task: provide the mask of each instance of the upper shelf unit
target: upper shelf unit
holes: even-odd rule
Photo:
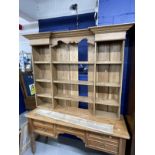
[[[127,30],[131,28],[133,24],[125,24],[123,25],[114,25],[110,26],[94,27],[83,30],[79,30],[62,32],[51,32],[28,35],[24,36],[29,39],[32,46],[33,62],[33,68],[35,81],[36,93],[36,98],[37,106],[41,107],[50,108],[53,110],[57,107],[61,107],[62,111],[68,109],[76,108],[78,112],[79,106],[79,102],[83,102],[88,103],[88,110],[84,110],[89,112],[97,117],[104,117],[119,118],[120,116],[121,99],[122,89],[122,82],[124,59],[124,53],[126,34]],[[80,63],[87,67],[88,73],[88,81],[80,81],[78,75]],[[79,85],[86,85],[88,91],[86,96],[79,96]],[[86,61],[79,61],[79,54],[80,49],[83,52],[88,52],[87,56]],[[84,50],[79,48],[79,44],[82,40],[86,40],[88,47]]]

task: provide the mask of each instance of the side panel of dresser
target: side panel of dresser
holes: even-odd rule
[[[83,130],[71,127],[55,124],[37,120],[33,119],[29,119],[29,125],[31,140],[31,148],[33,153],[34,153],[36,149],[35,142],[35,138],[34,133],[36,133],[45,136],[55,138],[55,139],[58,138],[59,134],[63,134],[65,133],[73,135],[81,139],[85,144],[85,146],[93,149],[105,152],[116,155],[125,155],[125,150],[126,140],[124,139],[106,135],[104,134],[100,134],[93,132]]]

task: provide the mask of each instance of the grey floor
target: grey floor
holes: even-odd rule
[[[47,142],[45,137],[41,137],[36,140],[36,151],[35,155],[108,155],[108,154],[101,152],[97,151],[87,148],[85,148],[85,146],[83,142],[77,139],[70,138],[65,136],[58,136],[60,137],[56,140],[50,138],[49,137]],[[30,147],[23,155],[34,155],[31,152],[31,151]]]

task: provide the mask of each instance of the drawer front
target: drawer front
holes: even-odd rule
[[[92,132],[88,132],[87,135],[87,139],[92,140],[98,141],[101,142],[105,142],[105,141],[110,144],[113,145],[118,146],[119,144],[119,138],[114,137],[106,135],[93,133]]]
[[[87,145],[87,147],[89,147],[93,149],[99,150],[105,152],[113,154],[118,154],[118,148],[120,147],[113,145],[112,145],[106,142],[97,141],[93,140],[88,140]]]
[[[77,135],[75,134],[80,135],[84,136],[85,134],[83,131],[69,127],[59,126],[57,126],[56,129],[57,132],[62,132],[70,134],[74,134]]]
[[[42,132],[53,133],[54,131],[54,125],[51,123],[44,122],[36,120],[33,121],[33,126],[34,130],[41,131]]]

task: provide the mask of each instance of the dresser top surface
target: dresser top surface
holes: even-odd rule
[[[79,125],[77,125],[70,123],[54,119],[38,114],[35,112],[39,109],[42,109],[40,108],[36,108],[36,109],[32,111],[27,114],[27,117],[33,119],[43,121],[50,123],[58,124],[61,125],[66,126],[83,130],[90,131],[98,133],[100,133],[117,137],[127,139],[131,138],[130,137],[123,117],[122,115],[120,119],[116,119],[102,118],[96,117],[88,113],[85,113],[85,110],[81,109],[80,108],[79,112],[75,112],[74,107],[72,111],[70,110],[68,111],[63,109],[63,112],[62,109],[52,110],[51,111],[59,112],[62,113],[67,114],[81,118],[86,119],[92,121],[96,121],[94,122],[106,124],[113,125],[113,132],[112,134],[98,131],[93,130],[89,128],[83,127]],[[49,110],[48,108],[47,110]]]

